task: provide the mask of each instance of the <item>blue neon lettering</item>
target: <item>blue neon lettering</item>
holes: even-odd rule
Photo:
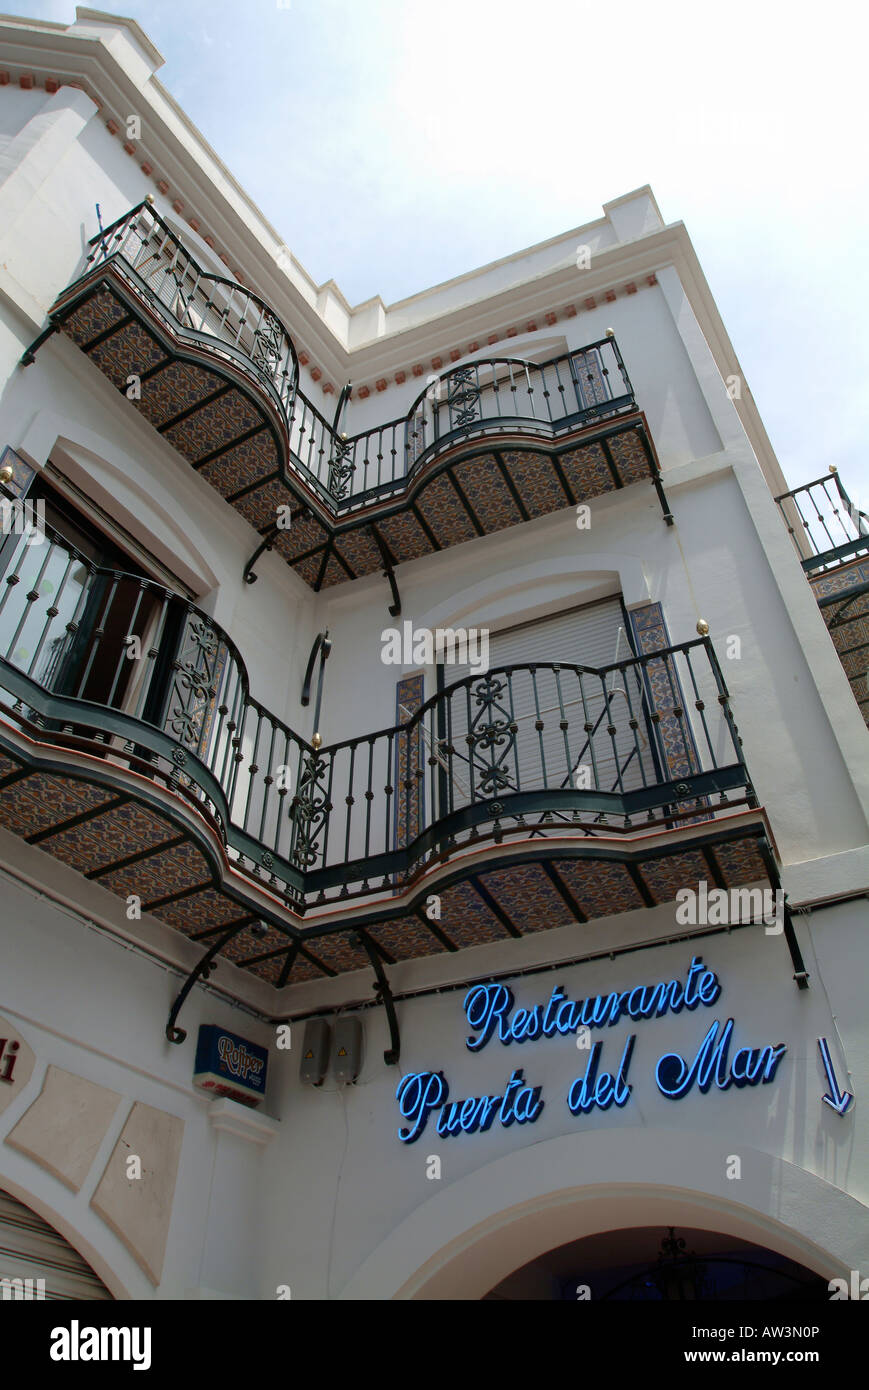
[[[565,1000],[559,1007],[556,1019],[556,1027],[558,1032],[562,1034],[574,1033],[578,1026],[579,1009],[577,1004],[571,1001]]]
[[[412,1128],[399,1128],[398,1135],[401,1142],[412,1143],[418,1139],[424,1129],[429,1113],[446,1101],[449,1087],[442,1073],[424,1072],[409,1074],[402,1079],[396,1091],[400,1116],[414,1122]]]
[[[464,1008],[473,1033],[466,1044],[470,1051],[480,1051],[496,1033],[502,1044],[520,1043],[558,1034],[574,1034],[581,1023],[588,1027],[612,1027],[625,1016],[635,1019],[656,1017],[714,1004],[720,995],[721,986],[715,973],[704,968],[702,957],[693,957],[684,986],[675,979],[576,1000],[568,999],[561,985],[555,985],[546,1004],[516,1009],[512,991],[503,984],[476,985],[465,997]]]
[[[472,1051],[478,1051],[489,1041],[497,1022],[501,1042],[510,1042],[509,1028],[503,1016],[509,1012],[513,1004],[513,995],[507,987],[501,984],[476,986],[465,998],[464,1007],[469,1024],[478,1033],[476,1038],[471,1037],[466,1040],[466,1047]]]
[[[543,1107],[543,1103],[540,1099],[541,1087],[524,1087],[519,1091],[514,1104],[514,1113],[516,1120],[520,1123],[527,1123],[535,1121]]]
[[[632,1086],[627,1083],[627,1075],[636,1035],[632,1033],[626,1041],[618,1071],[615,1077],[606,1072],[598,1076],[598,1069],[604,1044],[598,1041],[592,1049],[584,1076],[575,1080],[569,1090],[567,1103],[572,1114],[586,1114],[596,1107],[606,1111],[614,1102],[620,1108],[625,1105],[632,1091]]]
[[[661,1093],[671,1099],[681,1099],[695,1084],[702,1093],[708,1092],[713,1083],[722,1091],[728,1089],[732,1083],[740,1088],[746,1085],[766,1084],[774,1078],[778,1064],[786,1049],[786,1045],[767,1046],[761,1049],[742,1048],[736,1054],[728,1067],[728,1055],[733,1029],[733,1020],[729,1019],[723,1026],[717,1020],[710,1026],[694,1059],[690,1064],[678,1054],[667,1054],[659,1059],[656,1069],[656,1082]]]
[[[552,1009],[566,997],[562,986],[558,985],[553,988],[550,999],[547,1003],[544,1014],[542,1028],[543,1034],[547,1037],[551,1037],[555,1032],[557,1028],[556,1023],[552,1017]]]
[[[510,1126],[515,1118],[513,1111],[513,1092],[521,1087],[523,1075],[522,1069],[513,1072],[505,1090],[499,1113],[500,1122],[505,1128]]]

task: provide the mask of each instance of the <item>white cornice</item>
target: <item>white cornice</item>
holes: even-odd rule
[[[164,60],[136,22],[80,7],[73,26],[0,16],[0,43],[13,80],[28,72],[56,81],[82,84],[100,105],[100,119],[122,123],[132,111],[142,117],[143,135],[132,156],[169,185],[169,198],[183,202],[182,218],[194,217],[243,280],[271,304],[328,382],[389,380],[419,363],[427,372],[433,357],[449,362],[451,349],[467,356],[470,343],[498,334],[497,352],[509,352],[508,328],[515,328],[517,338],[547,313],[582,316],[584,300],[642,285],[665,265],[674,265],[721,374],[744,377],[684,226],[680,222],[647,230],[662,221],[650,188],[639,189],[604,204],[605,216],[387,306],[378,296],[352,308],[332,279],[318,286],[154,74]],[[748,387],[735,407],[772,488],[787,488]],[[619,241],[617,225],[629,226],[632,201],[643,214],[639,235]],[[591,269],[577,270],[575,256],[578,242],[594,246]],[[496,283],[514,265],[516,279]],[[412,313],[416,321],[396,327]],[[354,343],[359,329],[369,337]]]

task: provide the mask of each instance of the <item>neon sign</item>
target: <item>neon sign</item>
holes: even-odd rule
[[[715,1005],[722,991],[716,973],[705,968],[701,957],[693,957],[684,983],[674,979],[577,1001],[569,999],[559,984],[552,991],[548,1001],[528,1009],[516,1008],[512,991],[503,984],[475,985],[466,995],[463,1008],[473,1034],[465,1039],[468,1051],[479,1052],[495,1037],[505,1046],[613,1026],[623,1019],[649,1019]],[[402,1143],[417,1142],[436,1112],[435,1129],[442,1138],[487,1131],[496,1121],[503,1127],[536,1122],[543,1109],[542,1086],[526,1083],[524,1069],[514,1069],[503,1093],[449,1100],[450,1086],[442,1071],[413,1072],[402,1078],[396,1092],[400,1116],[409,1123],[397,1129]],[[673,1052],[660,1056],[652,1071],[658,1091],[666,1099],[680,1100],[696,1087],[699,1093],[764,1085],[773,1081],[787,1045],[742,1046],[731,1055],[734,1039],[734,1019],[712,1021],[692,1060]],[[628,1080],[637,1034],[628,1035],[615,1071],[602,1070],[605,1041],[599,1040],[591,1046],[584,1073],[570,1084],[565,1098],[570,1113],[577,1117],[629,1104],[634,1085]]]
[[[575,1034],[580,1026],[591,1027],[614,1026],[624,1014],[633,1019],[660,1017],[668,1012],[679,1013],[683,1007],[691,1011],[702,1003],[710,1007],[720,995],[721,986],[714,972],[704,969],[701,957],[694,957],[684,985],[675,979],[580,1001],[568,1001],[561,985],[554,986],[548,1004],[513,1011],[514,999],[512,992],[503,984],[479,985],[470,990],[463,1003],[467,1019],[476,1036],[466,1039],[470,1051],[480,1051],[495,1033],[503,1044],[521,1043],[559,1034]]]

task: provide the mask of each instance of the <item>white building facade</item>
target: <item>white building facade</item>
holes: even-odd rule
[[[334,282],[316,286],[155,77],[161,57],[135,23],[81,8],[73,25],[0,22],[0,439],[4,526],[0,556],[0,862],[4,964],[0,1008],[0,1231],[10,1279],[47,1276],[56,1296],[177,1299],[599,1298],[632,1286],[671,1226],[707,1264],[699,1297],[714,1297],[716,1258],[759,1271],[756,1297],[869,1275],[867,1123],[858,1102],[869,1061],[864,1001],[869,873],[866,646],[869,528],[836,475],[789,490],[682,223],[665,223],[648,187],[606,204],[601,219],[397,304],[348,305]]]

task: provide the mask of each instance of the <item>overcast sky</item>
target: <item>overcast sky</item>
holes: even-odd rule
[[[865,510],[869,510],[869,347],[865,330],[867,299],[866,50],[855,29],[859,6],[758,0],[590,3],[582,0],[147,0],[118,0],[118,8],[138,21],[167,60],[158,76],[318,283],[333,277],[352,304],[379,293],[388,303],[600,216],[602,203],[649,182],[667,221],[684,220],[790,485],[819,477],[834,462]],[[8,0],[13,12],[71,23],[75,7],[66,0]]]

